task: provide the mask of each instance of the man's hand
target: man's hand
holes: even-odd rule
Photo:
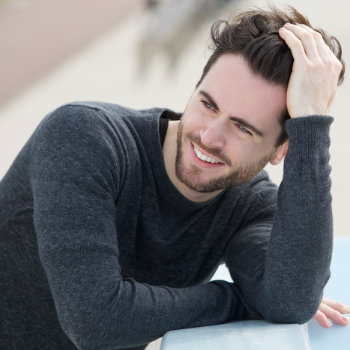
[[[286,43],[290,49],[294,60],[292,71],[287,90],[287,108],[291,118],[312,115],[324,115],[328,114],[328,110],[336,94],[336,90],[339,77],[342,67],[341,63],[326,44],[320,34],[307,26],[299,24],[295,25],[288,23],[279,30],[279,35]]]
[[[331,320],[337,324],[342,325],[346,325],[349,323],[349,319],[341,314],[350,314],[350,306],[345,305],[341,303],[325,298],[323,298],[321,303],[317,312],[313,318],[323,327],[328,328],[332,326]]]

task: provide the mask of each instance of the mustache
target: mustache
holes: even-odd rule
[[[202,149],[212,155],[216,157],[220,161],[227,164],[227,165],[232,166],[230,159],[223,154],[221,149],[217,148],[212,148],[208,147],[202,143],[199,137],[192,135],[188,136],[189,140],[197,145]]]

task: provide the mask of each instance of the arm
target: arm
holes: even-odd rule
[[[107,123],[101,121],[98,110],[79,106],[66,106],[53,113],[39,128],[34,135],[32,146],[32,181],[34,208],[34,221],[41,262],[47,277],[61,327],[74,344],[80,349],[112,349],[141,345],[161,336],[168,330],[227,322],[234,318],[241,318],[243,307],[229,282],[213,282],[198,286],[179,289],[143,284],[129,278],[122,278],[118,258],[119,254],[114,212],[118,209],[118,192],[122,182],[124,164],[117,151],[121,149],[118,139],[111,138]]]
[[[265,194],[265,203],[255,209],[255,214],[251,219],[231,241],[226,254],[226,260],[232,276],[248,305],[252,307],[251,317],[263,317],[273,321],[284,322],[304,322],[314,315],[321,300],[322,290],[328,279],[332,245],[332,222],[329,169],[328,163],[329,129],[331,118],[325,116],[335,95],[338,79],[342,65],[323,41],[320,35],[306,26],[287,24],[280,32],[280,36],[290,48],[294,59],[293,68],[287,91],[287,108],[292,120],[286,122],[286,129],[289,136],[289,148],[285,163],[283,181],[278,191],[277,208],[275,213],[270,195]]]
[[[329,277],[329,269],[332,246],[332,222],[328,152],[328,130],[330,122],[328,118],[317,116],[288,121],[286,127],[290,137],[290,146],[285,160],[283,180],[276,196],[276,190],[268,183],[260,185],[265,189],[259,191],[251,201],[252,205],[239,231],[232,238],[227,248],[225,260],[232,277],[244,300],[251,307],[252,311],[248,318],[264,318],[273,322],[304,323],[314,315],[320,303],[323,289]]]

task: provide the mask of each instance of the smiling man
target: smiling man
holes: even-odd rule
[[[272,164],[278,164],[283,158],[287,149],[287,144],[277,145],[278,140],[283,128],[280,120],[286,108],[286,89],[281,85],[273,84],[251,71],[244,57],[236,54],[228,53],[220,56],[196,90],[190,100],[180,122],[174,122],[170,125],[164,148],[167,171],[172,181],[183,194],[192,200],[206,200],[215,196],[223,189],[243,184],[255,177],[265,166],[270,160]],[[177,147],[174,147],[174,139],[176,133]]]
[[[329,154],[329,129],[333,119],[327,112],[345,72],[337,40],[313,29],[307,19],[292,8],[287,12],[273,9],[246,11],[229,22],[217,22],[212,29],[214,50],[182,115],[166,109],[134,110],[111,104],[90,102],[69,104],[49,114],[40,124],[0,183],[0,308],[1,312],[0,349],[144,349],[147,343],[174,329],[203,326],[245,319],[261,319],[284,323],[304,323],[314,316],[325,328],[330,326],[328,318],[342,325],[349,323],[342,313],[350,312],[350,308],[321,297],[328,279],[332,248],[332,223]],[[278,189],[262,169],[268,162],[278,164],[285,158],[283,182]],[[227,266],[235,283],[209,280],[222,262]]]

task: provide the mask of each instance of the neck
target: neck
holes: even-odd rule
[[[171,181],[178,191],[185,197],[190,200],[194,202],[203,202],[212,199],[222,191],[217,191],[208,193],[204,193],[193,190],[179,180],[176,174],[175,168],[177,148],[177,133],[180,121],[169,121],[168,128],[163,147],[163,155],[166,171]]]

